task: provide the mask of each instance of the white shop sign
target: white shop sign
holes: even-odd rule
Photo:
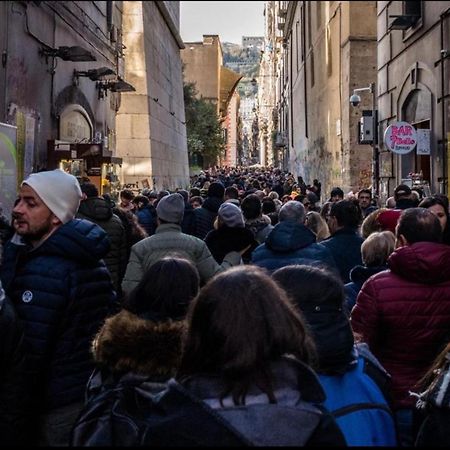
[[[415,128],[410,124],[406,122],[396,122],[388,126],[384,134],[384,143],[387,148],[394,153],[402,155],[410,152],[416,147],[417,141],[417,133]]]

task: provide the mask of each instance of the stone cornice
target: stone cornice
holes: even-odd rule
[[[155,1],[156,5],[158,9],[162,15],[172,35],[176,41],[180,49],[184,49],[186,47],[185,46],[181,37],[179,33],[178,29],[173,21],[171,16],[166,6],[164,1]]]

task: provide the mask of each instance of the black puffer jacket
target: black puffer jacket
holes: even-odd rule
[[[93,368],[93,361],[89,352],[91,341],[113,306],[116,297],[112,285],[110,275],[102,259],[109,250],[109,241],[104,230],[97,225],[87,220],[74,219],[56,229],[39,247],[31,248],[14,240],[6,243],[0,275],[5,291],[11,299],[24,326],[25,340],[29,347],[30,363],[29,379],[34,385],[33,398],[36,402],[34,414],[82,401],[86,383]]]
[[[29,408],[30,381],[26,376],[26,368],[25,347],[22,326],[11,302],[5,295],[0,282],[0,446],[9,446],[25,444],[26,416]]]
[[[195,236],[201,239],[204,239],[209,231],[211,231],[214,227],[214,222],[217,216],[218,210],[222,203],[223,203],[223,199],[216,197],[208,197],[200,208],[195,209],[194,213],[195,215]]]
[[[106,231],[111,244],[110,251],[104,256],[104,261],[110,273],[116,292],[120,292],[120,287],[126,268],[128,260],[127,256],[126,237],[125,230],[120,219],[113,213],[110,205],[102,198],[96,197],[94,198],[89,198],[81,202],[77,215],[79,219],[86,219],[98,225]]]

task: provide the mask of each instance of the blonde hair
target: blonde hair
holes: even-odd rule
[[[319,242],[329,237],[330,233],[328,226],[324,218],[317,212],[312,211],[307,213],[305,221],[305,226],[316,234],[316,241]]]
[[[361,249],[362,260],[365,266],[372,267],[381,266],[385,264],[390,254],[394,251],[395,245],[395,235],[390,231],[373,232],[362,244]]]

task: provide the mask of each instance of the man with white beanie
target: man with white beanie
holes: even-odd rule
[[[164,197],[159,201],[156,208],[158,225],[155,234],[140,241],[133,246],[125,275],[122,284],[123,293],[130,293],[132,289],[136,287],[149,267],[163,257],[173,255],[183,256],[195,264],[201,279],[204,283],[217,273],[230,267],[241,263],[241,256],[249,247],[237,249],[242,251],[232,251],[225,256],[221,265],[216,262],[204,241],[194,236],[182,233],[181,224],[183,219],[185,204],[183,196],[177,192]]]
[[[14,237],[5,245],[3,265],[0,270],[0,277],[7,294],[11,299],[24,326],[25,341],[28,349],[28,377],[33,386],[34,395],[31,401],[29,428],[29,445],[68,445],[71,427],[83,405],[85,386],[93,368],[93,363],[90,353],[91,340],[113,306],[116,296],[112,286],[110,275],[102,259],[109,250],[110,243],[103,229],[88,220],[74,219],[82,196],[78,180],[73,176],[58,169],[31,174],[22,184],[13,213]]]

